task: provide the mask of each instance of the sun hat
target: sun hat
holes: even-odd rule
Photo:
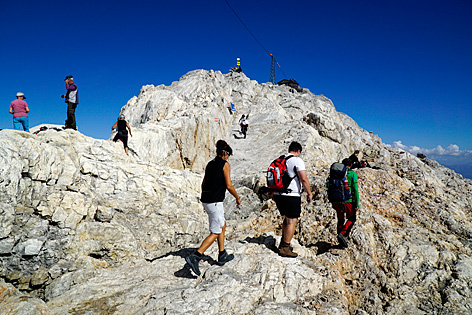
[[[24,93],[20,92],[19,91],[16,95],[17,98],[22,96],[25,100],[26,98],[26,96],[25,98]]]

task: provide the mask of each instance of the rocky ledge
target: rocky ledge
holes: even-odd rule
[[[195,70],[168,86],[146,86],[121,109],[133,129],[129,156],[125,155],[121,144],[87,137],[77,131],[48,129],[35,135],[11,130],[0,130],[0,311],[7,314],[410,314],[470,314],[472,310],[472,182],[426,157],[418,158],[404,151],[384,145],[379,137],[361,128],[348,116],[337,111],[329,99],[304,89],[297,93],[288,87],[256,83],[242,74]],[[236,258],[222,267],[216,264],[216,247],[209,248],[201,265],[202,276],[194,277],[184,259],[207,234],[207,218],[198,200],[204,166],[214,154],[214,143],[219,139],[227,139],[235,153],[230,159],[233,182],[244,203],[238,209],[230,197],[225,202],[227,225],[227,248]],[[259,200],[256,191],[265,183],[264,172],[272,159],[284,153],[293,139],[304,146],[303,156],[314,193],[314,203],[304,205],[293,245],[299,257],[295,259],[283,258],[276,253],[282,221],[272,200]],[[326,199],[325,182],[330,164],[350,155],[357,148],[372,167],[356,170],[359,177],[361,208],[346,250],[337,247],[335,213]],[[249,114],[248,138],[242,140],[237,130],[241,114]],[[236,112],[228,110],[230,103],[235,104]]]

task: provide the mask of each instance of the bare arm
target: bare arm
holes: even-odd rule
[[[225,163],[224,168],[223,166],[223,171],[227,189],[236,199],[236,203],[238,207],[241,203],[241,201],[235,189],[232,184],[230,176],[230,167],[229,163]]]
[[[9,108],[9,113],[12,114],[14,114],[12,107]]]
[[[128,123],[126,121],[126,125],[129,131],[131,138],[132,136],[132,134],[131,129]]]
[[[30,109],[29,111],[29,107],[26,107],[25,110],[26,113],[29,113]]]
[[[303,187],[307,193],[308,194],[307,198],[307,202],[310,203],[312,200],[312,194],[311,189],[306,172],[306,170],[302,170],[304,171],[298,171],[298,176]]]
[[[117,126],[118,121],[116,122],[115,123],[112,127],[112,132]]]

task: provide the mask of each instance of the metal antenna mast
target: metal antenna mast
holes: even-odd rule
[[[276,63],[278,67],[282,72],[282,74],[286,77],[287,77],[283,71],[273,55],[269,53],[269,52],[255,36],[247,26],[236,12],[231,6],[227,0],[225,0],[225,1],[228,6],[239,20],[249,33],[255,40],[266,52],[270,54],[271,58],[271,65],[270,80],[274,85],[275,83],[275,65]]]

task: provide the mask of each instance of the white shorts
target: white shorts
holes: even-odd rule
[[[210,232],[216,234],[220,234],[225,223],[224,212],[223,202],[217,202],[215,203],[202,203],[204,208],[206,211],[208,215],[209,221],[209,228]]]

